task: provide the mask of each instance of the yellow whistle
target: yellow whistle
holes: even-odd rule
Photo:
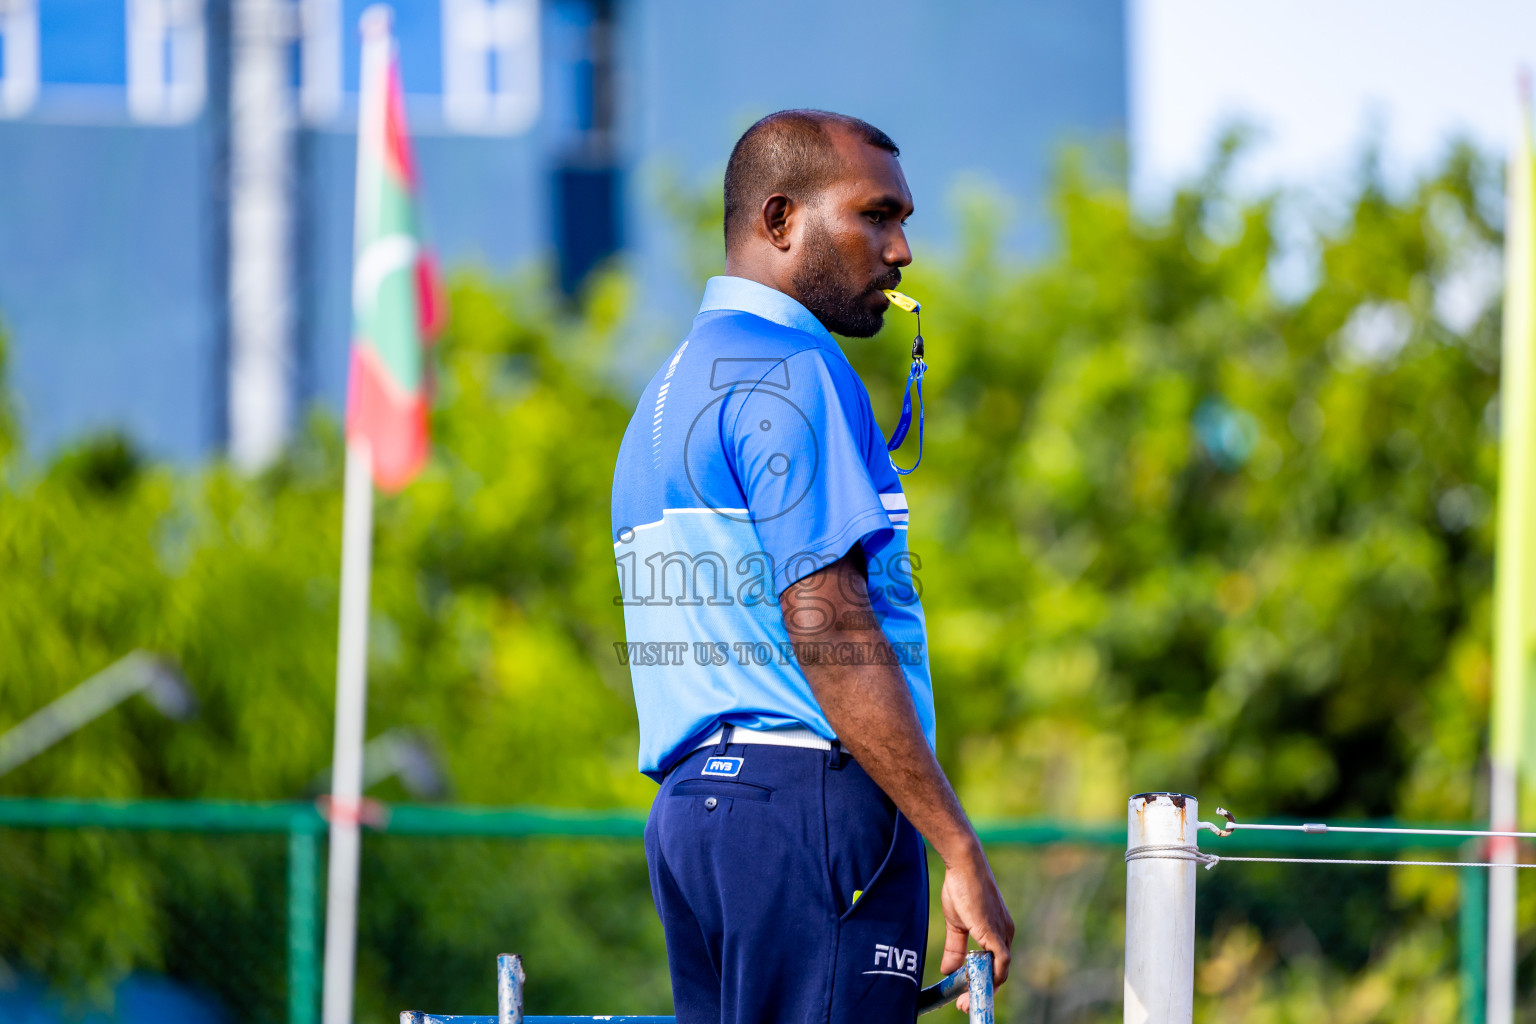
[[[892,304],[907,312],[916,314],[920,312],[921,307],[918,301],[898,291],[891,289],[884,289],[884,293]]]

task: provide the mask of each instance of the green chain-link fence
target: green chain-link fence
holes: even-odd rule
[[[318,1014],[326,822],[310,803],[130,802],[0,799],[0,983],[25,975],[47,980],[68,1009],[101,1006],[116,982],[132,971],[160,973],[201,994],[233,1024],[315,1024]],[[497,951],[521,951],[529,964],[529,1008],[535,1012],[670,1012],[662,936],[651,905],[641,842],[644,813],[377,805],[364,842],[359,929],[357,1020],[391,1022],[403,1007],[467,1013],[493,1013],[492,963]],[[1018,924],[1015,977],[1000,993],[1000,1020],[1046,1023],[1118,1018],[1124,891],[1124,827],[1029,820],[982,823],[979,828]],[[1312,930],[1329,955],[1364,957],[1387,908],[1387,869],[1349,868],[1307,877]],[[1219,869],[1202,881],[1201,914],[1207,928],[1224,913],[1240,913],[1265,928],[1287,876]],[[1303,850],[1310,854],[1456,847],[1451,838],[1240,833],[1222,842],[1223,852]],[[1464,1022],[1479,1024],[1485,904],[1482,873],[1464,868],[1457,928]],[[933,951],[943,938],[936,912]]]

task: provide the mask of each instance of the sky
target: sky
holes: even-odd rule
[[[1199,171],[1223,125],[1243,117],[1263,131],[1242,164],[1239,181],[1245,192],[1279,185],[1325,190],[1357,169],[1367,138],[1378,141],[1388,182],[1403,186],[1432,166],[1456,134],[1470,138],[1492,153],[1503,154],[1516,127],[1516,83],[1521,66],[1536,66],[1536,1],[1522,0],[1127,0],[1130,20],[1130,129],[1132,190],[1140,202],[1156,204],[1173,184]]]

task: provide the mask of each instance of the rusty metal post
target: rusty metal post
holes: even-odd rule
[[[1198,833],[1198,805],[1195,798],[1183,794],[1147,793],[1131,797],[1128,808],[1127,902],[1125,949],[1124,1024],[1188,1024],[1192,1021],[1196,863],[1194,854]]]

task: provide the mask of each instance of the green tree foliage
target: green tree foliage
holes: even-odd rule
[[[457,799],[471,804],[645,805],[653,785],[635,773],[635,719],[626,676],[611,651],[622,629],[607,532],[612,459],[629,412],[599,372],[627,299],[620,281],[597,287],[581,317],[567,321],[533,300],[538,290],[464,281],[454,292],[454,322],[442,344],[434,463],[420,481],[378,505],[371,628],[370,735],[403,725],[428,737],[443,756]],[[331,759],[343,453],[333,424],[314,421],[285,463],[259,479],[243,480],[220,465],[189,473],[144,463],[121,440],[105,439],[64,455],[40,472],[16,472],[0,508],[0,729],[8,727],[135,647],[175,658],[202,702],[197,719],[176,724],[134,700],[0,780],[9,795],[293,799],[311,794]],[[553,843],[495,844],[381,839],[365,845],[362,1007],[378,1019],[391,1018],[406,1001],[486,1010],[490,957],[501,948],[527,949],[539,980],[536,997],[568,1004],[594,996],[641,1008],[666,1004],[663,958],[639,849]],[[0,959],[73,988],[142,967],[201,965],[192,978],[263,1021],[281,1019],[284,1007],[283,842],[18,833],[5,836],[7,885],[0,886]],[[605,949],[603,984],[590,990],[591,949]],[[371,795],[404,800],[398,781],[385,781]],[[225,916],[211,933],[209,902]]]
[[[927,455],[908,485],[939,706],[941,756],[974,813],[1116,820],[1132,791],[1178,787],[1249,816],[1474,816],[1487,708],[1497,360],[1496,231],[1485,210],[1487,168],[1462,151],[1407,196],[1391,197],[1368,174],[1321,242],[1317,285],[1291,301],[1274,295],[1276,202],[1239,203],[1226,190],[1227,153],[1159,219],[1136,215],[1123,192],[1069,162],[1054,200],[1059,244],[1037,266],[1012,268],[994,251],[991,207],[975,200],[957,257],[913,266],[904,287],[923,300],[930,361]],[[634,772],[635,732],[607,529],[611,467],[637,388],[608,374],[628,333],[630,296],[621,277],[598,282],[576,315],[546,304],[537,285],[460,279],[441,353],[432,463],[420,481],[378,505],[371,632],[369,733],[406,726],[433,740],[464,803],[645,807],[654,788]],[[330,756],[341,507],[341,443],[333,422],[317,417],[282,466],[257,479],[148,464],[120,441],[98,441],[34,468],[0,443],[0,730],[135,647],[174,656],[202,700],[196,720],[175,724],[132,702],[0,781],[3,794],[288,799],[311,793]],[[361,1010],[379,1020],[408,1004],[488,1013],[490,955],[506,947],[527,951],[538,1010],[647,1010],[667,1005],[663,957],[639,851],[631,845],[461,842],[372,837],[365,843]],[[4,833],[0,959],[68,986],[165,964],[264,1021],[282,1016],[281,843]],[[1300,906],[1295,874],[1234,869],[1213,876],[1202,897],[1204,1012],[1252,1020],[1443,1020],[1454,1013],[1453,877],[1428,871],[1355,876]],[[1021,966],[1004,1002],[1014,1021],[1116,1015],[1117,865],[1064,851],[1002,860],[1021,925]],[[845,344],[888,425],[898,402],[911,320],[894,314],[879,339]],[[181,951],[204,929],[265,938],[240,964],[191,969]],[[271,999],[241,1002],[256,974]],[[372,795],[404,798],[393,780]]]
[[[1134,787],[1179,787],[1249,814],[1464,817],[1474,813],[1475,763],[1487,710],[1486,597],[1490,589],[1498,344],[1496,303],[1452,329],[1446,293],[1475,287],[1464,268],[1499,242],[1474,193],[1485,172],[1465,151],[1411,196],[1395,202],[1368,179],[1320,250],[1320,284],[1298,302],[1278,302],[1269,286],[1274,204],[1237,205],[1223,190],[1223,164],[1158,222],[1134,217],[1123,193],[1070,171],[1057,198],[1061,253],[1030,273],[1004,272],[979,231],[957,267],[935,274],[915,266],[909,280],[925,303],[933,386],[931,452],[909,487],[943,713],[944,750],[979,810],[1101,818]],[[900,361],[862,346],[852,351],[885,407],[892,408]]]
[[[1411,194],[1396,201],[1368,176],[1320,245],[1318,285],[1297,301],[1279,301],[1271,288],[1276,203],[1237,204],[1224,190],[1224,161],[1157,221],[1135,216],[1122,193],[1070,168],[1057,198],[1060,252],[1029,273],[1003,271],[980,230],[956,266],[910,273],[911,291],[924,298],[933,397],[930,451],[908,487],[938,692],[941,752],[974,813],[1107,818],[1136,790],[1179,789],[1244,816],[1466,818],[1480,813],[1479,767],[1488,706],[1488,630],[1497,413],[1497,231],[1482,210],[1488,171],[1466,150]],[[1311,990],[1272,996],[1300,1019],[1318,1019],[1315,1004],[1354,998],[1324,966],[1360,971],[1387,947],[1396,973],[1368,972],[1373,1008],[1357,1019],[1445,1018],[1447,934],[1436,924],[1455,902],[1455,874],[1431,871],[1386,875],[1224,869],[1201,889],[1202,925],[1232,939],[1224,956],[1256,950],[1226,981],[1206,980],[1222,1018],[1251,1009],[1275,947],[1254,940],[1253,924],[1289,939],[1309,968],[1282,975]],[[888,416],[899,393],[900,359],[857,345],[850,350]],[[1025,965],[1052,960],[1054,950],[1025,929]]]

